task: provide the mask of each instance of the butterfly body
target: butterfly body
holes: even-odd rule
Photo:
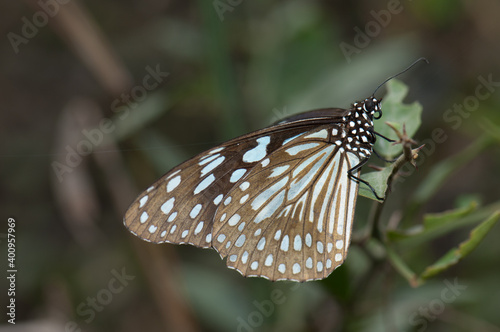
[[[372,97],[354,104],[350,109],[323,109],[292,116],[270,127],[236,138],[198,155],[171,170],[140,195],[126,213],[124,223],[131,232],[144,240],[156,243],[192,244],[199,247],[216,249],[223,258],[227,257],[227,265],[246,276],[258,276],[273,280],[286,280],[305,281],[325,278],[345,260],[349,244],[359,182],[365,183],[359,178],[360,168],[370,157],[375,139],[372,120],[381,117],[380,101]]]

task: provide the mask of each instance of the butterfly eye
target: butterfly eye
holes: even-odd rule
[[[374,110],[375,106],[375,104],[372,98],[369,98],[364,101],[364,107],[367,112],[370,112]]]

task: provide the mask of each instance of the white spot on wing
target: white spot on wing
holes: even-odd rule
[[[221,151],[225,149],[224,147],[221,147],[217,148],[209,152],[209,154],[213,154]]]
[[[287,252],[289,247],[289,239],[288,235],[285,235],[283,238],[283,239],[281,243],[280,249],[283,251]]]
[[[278,271],[283,274],[285,273],[286,269],[286,268],[285,264],[280,264],[278,267]]]
[[[157,227],[153,225],[150,225],[149,229],[148,230],[151,234],[155,233],[157,229]]]
[[[295,263],[292,268],[292,273],[294,274],[296,274],[300,273],[301,269],[300,264],[296,263]]]
[[[285,150],[286,153],[293,156],[299,153],[299,152],[307,150],[318,146],[320,144],[318,143],[305,143],[307,144],[302,144],[294,146]]]
[[[205,176],[206,174],[211,172],[214,169],[220,165],[225,160],[225,156],[221,156],[210,163],[201,170],[201,177]]]
[[[307,233],[305,238],[305,242],[307,246],[308,247],[310,248],[312,244],[312,238],[310,233]]]
[[[181,180],[181,176],[179,175],[178,175],[177,176],[173,178],[168,182],[167,187],[167,192],[171,192],[173,190],[180,184]]]
[[[302,246],[302,242],[301,237],[300,235],[296,235],[294,239],[294,250],[297,251],[301,251]]]
[[[235,244],[236,247],[242,247],[244,244],[246,240],[246,236],[243,234],[241,234],[236,241]]]
[[[229,218],[228,223],[230,226],[234,226],[239,222],[241,218],[239,214],[235,214]]]
[[[197,217],[201,210],[202,206],[201,204],[198,204],[194,207],[193,208],[190,213],[190,217],[193,219]]]
[[[231,183],[234,183],[240,180],[246,172],[246,169],[236,169],[232,174],[230,180]]]
[[[201,232],[202,228],[203,228],[204,222],[202,221],[200,221],[197,226],[194,232],[195,236],[196,235]]]
[[[171,214],[167,220],[168,222],[172,222],[176,217],[178,213],[176,212],[175,212]]]
[[[271,266],[273,261],[273,255],[271,254],[269,254],[266,258],[264,265],[267,266]]]
[[[172,209],[174,205],[175,199],[175,197],[172,197],[164,203],[161,207],[161,211],[165,214],[169,214]]]
[[[323,242],[319,241],[317,243],[317,249],[318,253],[323,254],[324,250]]]
[[[319,131],[308,135],[304,136],[304,138],[322,138],[326,139],[328,135],[328,134],[326,130],[327,129],[323,129]]]
[[[248,251],[245,251],[242,255],[241,260],[243,264],[246,264],[248,260],[249,255]]]
[[[223,198],[223,194],[219,194],[214,200],[215,201],[213,201],[215,205],[221,204],[219,203],[221,202]]]
[[[270,173],[269,178],[275,177],[280,175],[284,173],[290,166],[288,165],[282,165],[284,166],[280,166],[273,169],[271,175]]]
[[[259,241],[257,245],[257,250],[262,251],[264,249],[266,241],[265,237],[262,237]]]
[[[249,198],[249,194],[247,194],[243,196],[240,200],[240,204],[244,204],[248,199]]]
[[[142,208],[144,206],[148,199],[148,195],[147,195],[143,197],[142,197],[139,202],[140,203],[139,208]]]
[[[196,195],[206,188],[215,181],[215,176],[212,174],[208,175],[203,181],[201,181],[195,189],[193,193]]]
[[[148,213],[147,212],[143,212],[141,215],[140,219],[140,223],[145,223],[149,217]]]
[[[256,140],[258,144],[256,147],[246,152],[243,156],[242,160],[245,162],[249,163],[256,162],[261,160],[266,156],[267,152],[267,146],[270,142],[270,137],[268,136],[264,136],[266,137],[261,137]]]

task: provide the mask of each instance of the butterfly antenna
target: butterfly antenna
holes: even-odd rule
[[[373,93],[372,95],[373,97],[378,90],[378,89],[390,80],[404,73],[409,70],[419,62],[421,61],[425,61],[428,65],[429,63],[429,62],[425,57],[421,57],[412,63],[412,64],[402,71],[388,78],[377,87]]]

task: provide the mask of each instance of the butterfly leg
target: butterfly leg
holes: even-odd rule
[[[374,195],[378,200],[384,201],[384,198],[382,198],[378,195],[373,187],[366,181],[352,174],[354,172],[360,169],[369,159],[370,158],[365,158],[347,172],[348,174],[349,179],[353,180],[359,183],[362,183],[368,186]]]

